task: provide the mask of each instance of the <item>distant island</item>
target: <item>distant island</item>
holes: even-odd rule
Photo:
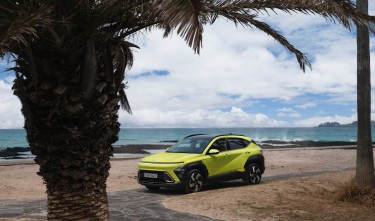
[[[355,121],[349,124],[341,124],[337,122],[327,122],[319,124],[318,127],[357,127],[358,123],[358,121]],[[375,127],[375,121],[371,121],[371,126],[374,127]]]

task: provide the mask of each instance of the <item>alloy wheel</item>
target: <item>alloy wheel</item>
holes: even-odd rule
[[[260,183],[262,176],[261,169],[259,165],[255,163],[253,163],[249,165],[246,170],[246,173],[244,181],[249,184],[256,184]]]
[[[189,193],[196,192],[200,191],[202,189],[203,183],[203,176],[201,172],[199,170],[195,169],[188,173],[187,179],[185,192]]]

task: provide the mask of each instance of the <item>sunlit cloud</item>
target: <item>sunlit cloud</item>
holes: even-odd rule
[[[196,127],[200,128],[215,127],[261,127],[265,126],[272,127],[285,126],[288,122],[272,120],[265,115],[260,113],[254,114],[245,113],[241,108],[232,107],[230,111],[226,112],[219,110],[210,110],[210,111],[199,109],[192,111],[184,111],[180,110],[170,111],[161,111],[157,109],[145,109],[137,112],[131,117],[122,112],[120,115],[120,122],[125,124],[129,127]]]
[[[307,109],[308,108],[317,106],[317,104],[313,102],[307,102],[307,103],[296,105],[295,106],[296,108]]]
[[[194,53],[179,36],[173,35],[165,39],[162,32],[155,30],[128,40],[138,45],[140,49],[134,49],[134,66],[127,74],[128,87],[126,91],[133,111],[133,116],[120,112],[121,127],[266,127],[289,126],[314,126],[327,121],[336,121],[342,123],[350,123],[356,119],[356,45],[355,32],[350,32],[341,26],[316,16],[308,16],[301,14],[289,15],[278,11],[277,15],[261,16],[262,20],[268,22],[310,58],[313,68],[303,73],[300,69],[295,57],[269,36],[256,29],[237,28],[224,20],[220,20],[212,26],[206,26],[203,39],[203,48],[200,55]],[[0,117],[0,128],[13,127],[22,127],[22,116],[18,99],[12,94],[11,87],[14,76],[1,74],[0,95],[2,99]],[[370,13],[375,14],[375,4],[370,1]],[[0,67],[7,67],[7,61],[1,60]],[[375,44],[372,36],[371,47],[375,50]],[[371,63],[372,70],[375,70],[374,62]],[[375,57],[374,50],[370,56]],[[375,85],[374,77],[371,85]]]
[[[20,110],[21,110],[21,106],[20,102],[17,97],[12,94],[11,85],[7,83],[2,80],[0,80],[0,129],[15,128],[22,128],[24,124],[24,120]]]

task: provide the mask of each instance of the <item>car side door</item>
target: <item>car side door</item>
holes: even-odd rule
[[[206,166],[208,173],[209,176],[213,176],[227,173],[231,171],[231,170],[230,166],[234,156],[230,155],[228,150],[227,141],[225,138],[221,138],[217,140],[216,140],[208,149],[206,158],[203,161]],[[219,150],[219,153],[210,155],[209,152],[211,149],[215,149]]]
[[[228,170],[235,171],[242,171],[244,170],[244,166],[247,160],[250,156],[250,150],[251,149],[247,148],[250,143],[251,142],[241,138],[228,138],[227,141],[227,146],[229,150],[227,154],[230,155],[231,161],[227,166],[228,166]]]

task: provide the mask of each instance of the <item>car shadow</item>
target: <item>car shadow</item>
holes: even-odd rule
[[[226,181],[215,183],[209,183],[205,184],[200,192],[212,191],[213,190],[229,188],[244,186],[248,185],[246,184],[241,180],[234,180],[232,181]],[[167,196],[172,196],[181,195],[185,194],[183,190],[181,189],[161,188],[158,190],[149,190],[146,188],[140,189],[140,191],[151,194],[161,194]]]
[[[258,185],[275,181],[287,180],[287,179],[304,177],[324,174],[329,173],[350,170],[354,169],[351,167],[347,167],[349,168],[345,168],[337,170],[330,170],[310,171],[306,171],[294,173],[279,174],[264,176],[261,181]],[[249,185],[240,180],[233,180],[231,181],[226,181],[214,183],[209,183],[205,184],[200,192],[211,191],[221,189],[239,187]],[[139,190],[143,192],[148,193],[161,194],[167,196],[173,196],[178,195],[185,194],[183,190],[179,189],[162,188],[158,190],[154,191],[149,190],[145,188]]]

